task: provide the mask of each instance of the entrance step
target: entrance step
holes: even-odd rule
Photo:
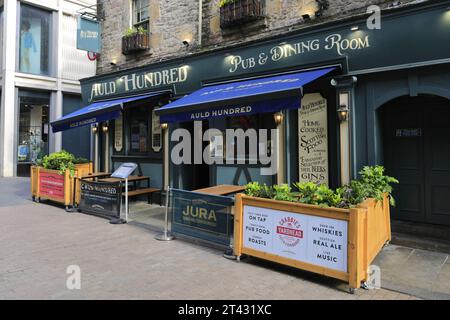
[[[395,233],[408,235],[419,238],[426,238],[435,239],[439,241],[450,242],[450,226],[438,225],[420,223],[403,221],[396,220],[392,220],[391,223],[392,232]]]
[[[450,241],[443,240],[439,240],[434,238],[429,238],[416,236],[409,234],[400,233],[392,232],[392,238],[391,243],[397,245],[412,248],[450,254]]]

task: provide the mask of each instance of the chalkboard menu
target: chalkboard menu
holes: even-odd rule
[[[122,186],[120,182],[114,183],[105,183],[80,180],[81,196],[79,207],[78,206],[79,211],[107,217],[115,217],[120,218],[120,210],[121,202]]]

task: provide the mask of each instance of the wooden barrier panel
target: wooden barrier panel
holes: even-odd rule
[[[251,197],[241,194],[236,195],[234,229],[234,253],[238,257],[244,254],[280,263],[304,270],[339,279],[349,283],[350,290],[360,288],[362,282],[368,281],[368,269],[374,258],[381,250],[386,242],[390,241],[390,222],[388,198],[379,203],[373,199],[368,199],[356,208],[347,209],[325,208],[317,206]]]
[[[51,170],[36,166],[32,166],[30,174],[31,191],[33,199],[38,201],[42,198],[65,205],[66,209],[70,206],[74,206],[74,191],[75,193],[75,202],[78,202],[80,198],[80,187],[78,183],[75,191],[75,178],[92,173],[92,163],[87,163],[85,164],[76,164],[75,167],[74,177],[70,176],[70,171],[66,170],[64,174],[60,174],[58,170]]]

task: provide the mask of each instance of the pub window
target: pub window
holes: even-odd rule
[[[149,0],[133,0],[132,3],[132,21],[133,27],[137,29],[141,27],[148,31],[149,29]]]
[[[148,150],[148,120],[136,118],[131,120],[130,127],[130,151],[133,153],[146,153]]]
[[[255,155],[250,154],[250,143],[249,139],[246,139],[245,146],[245,155],[237,156],[238,148],[236,142],[236,140],[230,144],[234,147],[234,160],[245,160],[246,162],[257,160],[257,155],[262,151],[270,157],[271,143],[271,130],[276,128],[275,122],[272,114],[268,113],[266,114],[259,114],[248,116],[231,117],[226,119],[226,129],[241,129],[245,132],[249,129],[254,129],[256,132],[257,141],[256,150],[257,154]],[[267,141],[261,141],[259,134],[259,129],[268,129]],[[225,158],[227,155],[226,148],[228,144],[226,140],[226,133],[224,133],[224,140],[223,153]]]
[[[123,120],[128,132],[127,137],[128,141],[126,153],[130,155],[155,155],[161,152],[162,148],[162,132],[158,117],[155,113],[153,108],[149,108],[148,105],[140,105],[127,108],[124,114]],[[120,152],[120,149],[118,145],[115,152]],[[116,134],[117,135],[121,135],[120,129]],[[119,141],[120,137],[119,136],[114,139]]]

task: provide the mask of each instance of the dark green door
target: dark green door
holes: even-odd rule
[[[450,225],[450,100],[427,96],[412,98],[400,98],[383,107],[382,116],[384,124],[384,154],[385,164],[388,174],[397,177],[401,183],[395,187],[394,196],[397,201],[397,207],[392,209],[392,217],[395,219],[429,223]]]

